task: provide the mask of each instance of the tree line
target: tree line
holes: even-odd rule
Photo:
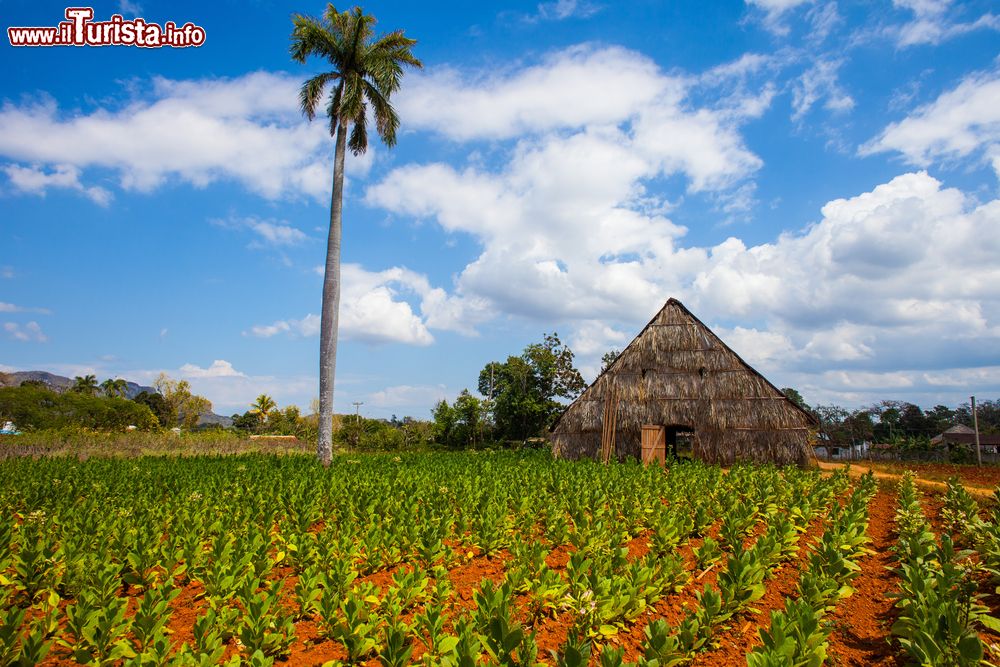
[[[816,416],[819,422],[819,432],[824,439],[834,444],[857,444],[863,442],[891,444],[901,448],[926,449],[933,437],[958,424],[973,427],[973,416],[970,402],[966,402],[954,407],[937,405],[927,411],[910,402],[894,400],[884,400],[865,407],[851,409],[832,404],[811,406],[805,403],[798,391],[792,388],[783,388],[782,392],[791,400]],[[1000,400],[977,400],[977,416],[980,433],[985,434],[1000,433]]]
[[[0,421],[10,420],[21,429],[43,430],[79,427],[97,430],[123,430],[131,428],[144,431],[177,427],[191,429],[197,425],[201,415],[212,411],[212,404],[208,399],[193,393],[187,380],[176,381],[161,373],[154,383],[154,391],[142,391],[129,400],[127,382],[120,378],[109,378],[99,384],[96,375],[76,376],[68,390],[61,392],[39,380],[26,380],[15,386],[0,387]],[[2,378],[6,385],[10,378]]]

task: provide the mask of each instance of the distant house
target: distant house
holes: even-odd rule
[[[947,450],[957,447],[963,447],[974,451],[976,442],[975,431],[971,428],[962,424],[957,424],[931,439],[930,444],[934,447],[943,447]],[[980,434],[979,438],[982,454],[995,455],[1000,451],[1000,435],[996,434]]]
[[[846,444],[840,443],[836,444],[822,441],[813,447],[817,457],[826,460],[855,460],[866,458],[869,454],[871,446],[867,441]]]

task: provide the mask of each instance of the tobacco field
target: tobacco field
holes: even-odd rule
[[[956,482],[934,496],[920,489],[911,474],[896,483],[790,468],[738,466],[728,470],[687,461],[667,468],[556,461],[538,453],[481,453],[338,456],[327,470],[308,456],[263,454],[189,457],[8,459],[0,463],[0,664],[307,665],[580,666],[749,665],[753,667],[886,664],[971,665],[999,661],[1000,508],[995,498],[976,500]]]

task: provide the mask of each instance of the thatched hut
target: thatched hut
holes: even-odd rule
[[[742,461],[805,464],[810,461],[809,432],[817,425],[814,417],[784,396],[781,391],[737,355],[681,303],[672,297],[608,368],[569,406],[551,432],[554,455],[567,458],[640,457],[643,426],[657,427],[668,448],[682,435],[689,437],[693,456],[708,462],[727,464]]]

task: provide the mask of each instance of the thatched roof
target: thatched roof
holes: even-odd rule
[[[565,457],[596,456],[600,450],[604,420],[614,424],[615,453],[620,457],[639,456],[641,425],[656,424],[672,427],[688,427],[694,431],[694,455],[704,460],[726,464],[742,460],[784,463],[806,463],[809,459],[808,432],[817,423],[814,417],[784,396],[781,391],[749,365],[676,299],[670,299],[609,367],[569,406],[552,431],[553,453]]]
[[[953,445],[970,445],[974,446],[976,441],[975,431],[971,428],[962,424],[956,424],[930,440],[931,446],[938,446],[944,444]],[[980,445],[996,446],[1000,444],[1000,435],[996,434],[984,434],[980,433]]]

